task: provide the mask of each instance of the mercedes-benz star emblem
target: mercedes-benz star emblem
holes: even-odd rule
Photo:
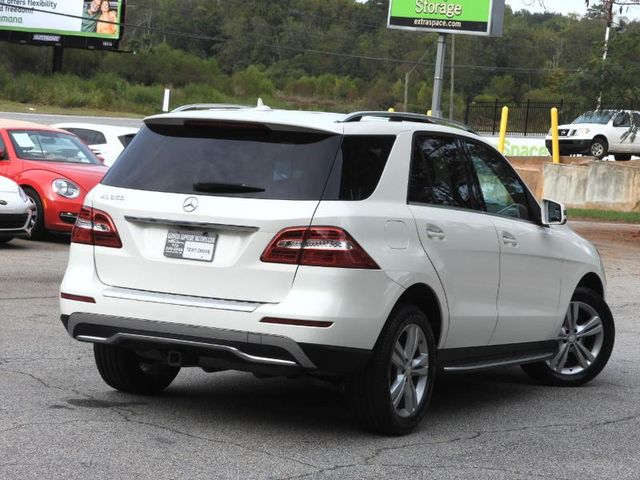
[[[198,199],[194,197],[189,197],[184,200],[183,207],[184,211],[188,212],[188,213],[192,212],[196,210],[198,206]]]

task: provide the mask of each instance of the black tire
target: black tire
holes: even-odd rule
[[[432,329],[423,311],[412,305],[401,304],[394,308],[376,344],[371,359],[363,371],[358,374],[347,383],[346,391],[350,406],[356,418],[366,429],[379,433],[390,435],[402,435],[408,433],[417,426],[426,412],[433,390],[436,372],[436,347]],[[410,414],[406,409],[399,413],[392,401],[391,387],[402,377],[407,378],[393,363],[392,356],[397,342],[401,346],[403,338],[407,342],[410,329],[418,334],[419,346],[414,351],[415,355],[422,351],[422,359],[426,355],[426,366],[415,366],[425,373],[419,374],[408,370],[411,385],[417,393],[413,399],[415,408]],[[402,387],[397,390],[404,392],[398,407],[407,408],[406,388]],[[410,364],[405,355],[403,360]],[[426,385],[421,379],[426,377]],[[419,330],[423,336],[419,337]]]
[[[44,223],[44,208],[41,200],[37,192],[33,189],[29,187],[23,187],[25,192],[35,205],[36,209],[35,222],[34,222],[30,233],[29,238],[33,240],[38,240],[42,239],[46,235],[46,231]]]
[[[163,363],[148,361],[139,356],[133,350],[102,344],[94,344],[94,356],[97,368],[103,380],[112,387],[123,392],[136,394],[151,395],[159,393],[169,386],[177,375],[180,369],[179,367],[172,367]]]
[[[630,154],[615,154],[614,157],[616,161],[630,161],[632,157],[632,155]]]
[[[602,337],[598,339],[596,335],[586,336],[582,339],[576,339],[572,342],[559,340],[556,355],[552,360],[522,366],[523,370],[533,378],[543,384],[553,386],[577,387],[587,383],[598,375],[606,365],[613,349],[615,337],[615,325],[610,309],[603,299],[594,291],[584,287],[578,287],[571,300],[571,304],[586,305],[596,312],[601,322]],[[585,349],[593,351],[598,350],[594,360],[585,368],[581,367],[578,360],[579,342]],[[565,362],[568,368],[563,369],[563,374],[550,366],[561,352],[565,345],[568,352]],[[583,316],[576,322],[578,327],[584,327],[593,316],[591,312],[580,310]],[[563,331],[567,321],[566,316]],[[579,333],[579,328],[573,331]],[[580,309],[587,308],[581,305]],[[589,330],[584,328],[583,332]]]
[[[591,156],[596,157],[594,158],[601,159],[608,155],[608,144],[607,140],[603,137],[594,138],[590,147],[590,152]]]

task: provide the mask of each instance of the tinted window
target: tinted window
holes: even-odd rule
[[[104,135],[102,132],[94,130],[78,128],[66,128],[65,130],[69,131],[79,137],[82,141],[88,145],[92,145],[103,144],[107,143]]]
[[[320,199],[341,142],[341,136],[321,133],[273,131],[261,125],[243,124],[194,124],[179,126],[160,126],[144,127],[125,150],[103,180],[105,185],[134,189],[173,193],[200,194],[276,199],[313,200]],[[251,187],[255,191],[247,192],[203,192],[196,184],[243,186]]]
[[[136,134],[125,134],[127,135],[122,135],[118,137],[119,140],[123,147],[127,147],[131,142],[133,139],[135,135]]]
[[[477,208],[471,189],[467,160],[456,139],[452,137],[420,136],[414,143],[410,178],[409,201],[411,202],[467,208]]]
[[[478,179],[486,210],[491,213],[516,218],[527,219],[531,218],[527,193],[522,182],[508,163],[496,152],[490,148],[473,142],[467,142],[468,150]]]
[[[45,131],[17,130],[11,130],[9,134],[17,156],[22,159],[31,160],[49,161],[73,163],[94,164],[101,164],[89,149],[79,140],[75,137],[69,134]]]
[[[362,200],[368,198],[377,187],[391,150],[395,141],[396,136],[344,136],[328,186],[323,199],[330,200]]]

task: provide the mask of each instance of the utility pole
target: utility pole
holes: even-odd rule
[[[451,46],[451,61],[450,84],[450,90],[449,119],[452,120],[454,119],[454,105],[455,83],[455,42],[456,36],[452,34],[451,39],[452,39]]]
[[[604,47],[604,50],[602,60],[602,68],[603,70],[601,78],[601,87],[599,95],[597,102],[596,110],[600,110],[602,105],[602,95],[603,97],[602,85],[604,82],[604,69],[606,62],[608,54],[610,35],[611,28],[613,21],[613,7],[616,0],[604,0],[603,7],[605,12],[606,28]]]
[[[444,71],[446,42],[446,34],[440,32],[438,40],[437,55],[434,79],[433,94],[431,111],[432,109],[432,116],[438,118],[442,118],[441,100]]]

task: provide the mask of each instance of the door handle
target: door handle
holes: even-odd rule
[[[517,247],[518,246],[518,242],[516,237],[512,234],[508,232],[504,231],[502,233],[502,241],[505,246],[513,247]]]
[[[426,227],[426,234],[429,239],[436,240],[443,240],[446,238],[445,234],[443,230],[437,226],[432,224],[427,224]]]

